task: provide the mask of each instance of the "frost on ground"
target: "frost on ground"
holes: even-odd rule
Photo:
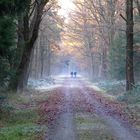
[[[102,81],[94,82],[92,83],[87,81],[87,83],[88,83],[90,87],[92,87],[97,90],[102,91],[106,90],[110,88],[121,86],[125,87],[125,81],[123,80],[119,81],[115,80],[111,81]]]
[[[80,78],[82,80],[83,78],[83,80],[85,79],[80,76],[82,75],[77,75],[77,78],[71,78],[71,76],[69,75],[57,75],[59,76],[46,77],[48,78],[40,79],[35,80],[37,79],[29,79],[28,84],[28,88],[40,90],[44,91],[51,90],[55,88],[64,86],[67,87],[71,87],[71,88],[79,86],[78,85],[77,81],[76,83],[75,81]],[[68,84],[65,83],[65,79],[69,79],[72,81]]]
[[[38,80],[34,79],[29,79],[28,84],[28,88],[39,90],[45,90],[45,91],[54,89],[55,88],[62,86],[64,79],[63,75],[62,77],[60,76],[56,76],[58,77],[53,78],[55,77],[49,77],[42,79],[36,79]]]

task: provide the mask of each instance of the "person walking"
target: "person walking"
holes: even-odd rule
[[[77,72],[74,72],[74,76],[76,79],[77,73]]]
[[[72,78],[73,78],[73,74],[75,73],[72,72],[70,73]]]

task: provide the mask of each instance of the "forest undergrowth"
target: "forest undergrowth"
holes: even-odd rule
[[[134,124],[135,124],[138,129],[140,129],[140,85],[138,82],[136,85],[133,89],[134,90],[129,91],[125,91],[125,82],[123,81],[104,81],[100,82],[94,84],[101,89],[102,92],[105,97],[108,97],[108,99],[116,101],[122,103],[126,104],[124,105],[126,106],[124,112],[125,110],[126,116],[127,116],[131,119],[132,119]]]
[[[47,94],[44,92],[40,94],[39,93],[38,91],[29,90],[21,94],[14,93],[12,92],[1,94],[0,103],[1,101],[0,108],[0,140],[43,140],[45,136],[45,134],[47,130],[47,125],[43,124],[40,123],[40,118],[42,117],[39,110],[39,102],[42,102],[48,98],[48,93],[50,92],[47,92]]]

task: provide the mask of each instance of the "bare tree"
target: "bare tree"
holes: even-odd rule
[[[31,71],[34,71],[32,75],[29,75],[33,78],[40,78],[47,77],[51,75],[51,71],[52,59],[54,55],[52,54],[55,54],[56,50],[59,50],[59,43],[61,39],[60,38],[60,34],[62,30],[61,27],[62,22],[63,22],[60,16],[58,16],[56,9],[57,9],[55,6],[54,7],[50,9],[46,15],[44,15],[44,17],[40,25],[39,34],[39,35],[35,44],[35,50],[38,50],[38,53],[34,53],[33,63],[31,67]],[[36,75],[38,76],[35,76]]]

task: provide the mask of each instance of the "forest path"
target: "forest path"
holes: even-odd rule
[[[49,128],[47,135],[46,140],[140,140],[140,136],[139,132],[135,131],[131,125],[127,123],[123,123],[116,112],[114,113],[115,108],[111,107],[109,108],[103,105],[102,102],[103,98],[102,96],[98,96],[98,92],[94,91],[93,89],[89,88],[87,83],[86,83],[80,78],[73,79],[71,78],[64,78],[63,83],[59,90],[56,94],[55,92],[55,97],[57,96],[60,98],[58,102],[51,102],[51,106],[55,105],[56,113],[52,112],[54,111],[53,107],[52,107],[50,111],[48,111],[55,115],[50,117],[56,117],[56,119],[50,123]],[[53,94],[52,97],[53,99]],[[48,107],[47,105],[46,108]]]
[[[62,88],[63,95],[63,99],[62,103],[61,112],[59,116],[53,125],[50,125],[49,130],[49,134],[47,138],[45,139],[48,140],[76,140],[75,128],[74,121],[74,112],[72,104],[72,99],[71,94],[72,96],[71,90],[70,92],[69,87],[66,87],[66,85],[70,85],[71,86],[68,80],[63,83],[65,83]]]

